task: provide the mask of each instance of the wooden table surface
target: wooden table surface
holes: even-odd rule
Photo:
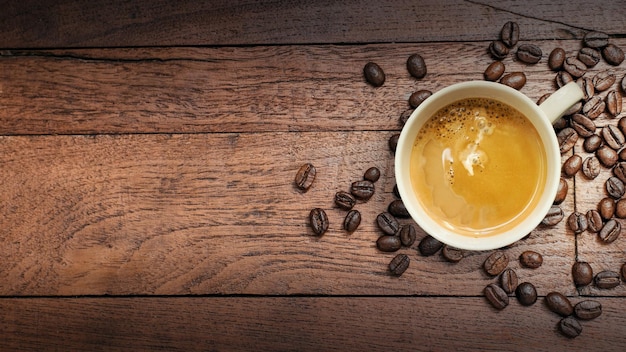
[[[626,258],[626,233],[608,245],[588,231],[575,235],[564,223],[535,229],[528,238],[504,249],[521,281],[533,282],[540,296],[536,304],[525,308],[512,296],[510,306],[497,312],[483,296],[483,287],[498,280],[480,269],[489,252],[468,252],[462,261],[453,265],[438,254],[424,258],[414,246],[392,253],[379,252],[374,242],[381,234],[374,220],[394,198],[393,154],[388,147],[389,137],[401,130],[399,115],[408,108],[408,96],[419,88],[435,91],[453,83],[483,78],[483,71],[493,60],[486,50],[508,20],[520,24],[520,43],[537,44],[544,56],[536,65],[523,64],[511,53],[504,60],[507,72],[524,71],[528,83],[520,90],[534,100],[555,90],[555,73],[547,67],[548,52],[559,46],[575,56],[589,30],[609,33],[610,42],[626,50],[626,3],[622,1],[403,1],[180,1],[56,1],[23,0],[3,3],[0,17],[0,346],[1,350],[248,351],[368,351],[425,350],[626,351],[626,282],[613,289],[574,286],[570,270],[575,261],[587,261],[596,273],[605,270],[619,271]],[[567,295],[574,304],[588,298],[602,302],[602,316],[582,323],[582,335],[570,340],[556,329],[561,318],[547,308],[543,297],[553,290]],[[348,188],[372,165],[382,170],[373,199],[356,205],[364,217],[357,231],[348,235],[340,226],[346,212],[333,205],[334,193]],[[591,181],[580,174],[568,179],[569,194],[562,206],[565,215],[595,209],[611,171],[605,167],[599,177]],[[313,188],[303,194],[293,184],[297,169],[308,161],[318,168]],[[315,237],[307,222],[310,209],[326,208],[331,226],[324,236]],[[380,64],[388,78],[379,89],[366,84],[361,70],[369,60]],[[426,60],[428,74],[418,81],[407,73],[405,60],[415,52]],[[542,253],[545,262],[538,270],[521,267],[517,256],[527,249]],[[386,265],[399,252],[411,259],[409,269],[400,277],[391,276]],[[626,62],[614,67],[603,61],[586,73],[588,77],[610,68],[621,81],[626,72]],[[595,120],[598,128],[618,121],[605,116]],[[581,138],[572,152],[586,157]]]

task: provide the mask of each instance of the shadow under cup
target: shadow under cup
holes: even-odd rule
[[[472,81],[453,85],[438,91],[421,104],[413,113],[403,128],[399,139],[395,157],[395,173],[397,186],[402,199],[413,220],[427,233],[444,243],[457,248],[471,250],[486,250],[504,247],[526,236],[540,224],[552,205],[557,191],[561,168],[561,156],[555,132],[551,123],[557,116],[546,116],[546,112],[526,96],[518,91],[502,84],[485,81]],[[519,111],[535,128],[541,141],[545,155],[545,180],[537,180],[537,184],[544,183],[543,191],[533,197],[513,225],[494,226],[494,230],[470,232],[444,225],[445,220],[440,217],[436,220],[420,198],[420,194],[413,186],[411,172],[412,149],[419,131],[429,119],[441,109],[450,104],[467,98],[485,98],[499,101]]]

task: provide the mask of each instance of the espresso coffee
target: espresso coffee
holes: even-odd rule
[[[539,134],[531,122],[521,113],[507,104],[488,98],[469,98],[452,103],[439,110],[422,126],[414,142],[411,154],[411,184],[425,210],[443,226],[463,235],[477,237],[500,233],[516,226],[535,208],[544,189],[547,175],[547,157]]]

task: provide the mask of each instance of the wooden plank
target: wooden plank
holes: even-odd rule
[[[35,0],[5,2],[0,17],[0,48],[172,46],[333,43],[463,41],[491,40],[505,22],[513,20],[520,24],[522,39],[563,39],[580,38],[587,30],[598,30],[617,35],[626,33],[625,17],[626,11],[620,2],[608,1],[591,5],[585,0],[565,1],[551,1],[535,0],[522,2],[489,0],[480,2],[455,0],[413,2],[408,0],[339,2],[333,1],[276,1],[272,2],[238,1],[213,1],[209,2],[160,0],[130,2],[119,0],[105,2],[81,1],[59,1],[48,3]]]
[[[470,80],[482,80],[484,70],[493,60],[487,52],[488,42],[471,43],[389,44],[346,46],[279,46],[228,48],[167,48],[39,51],[11,51],[0,57],[0,134],[186,133],[223,132],[392,130],[400,128],[398,117],[407,108],[409,95],[420,88],[436,91],[449,84]],[[504,61],[508,72],[521,71],[526,73],[528,82],[522,91],[533,99],[555,90],[554,74],[547,66],[547,56],[554,47],[561,46],[572,56],[581,48],[580,40],[534,42],[544,50],[544,57],[538,65],[526,65],[514,59],[512,53]],[[377,62],[386,71],[387,81],[383,87],[373,88],[364,81],[362,70],[367,61]],[[416,80],[406,70],[406,58],[418,51],[428,64],[428,74],[424,79]],[[611,68],[603,61],[588,74]],[[626,48],[626,39],[614,39],[616,44]],[[617,70],[619,78],[623,77],[624,62]]]
[[[0,264],[0,295],[60,295],[283,294],[364,295],[379,294],[480,295],[485,285],[496,280],[485,274],[480,267],[490,252],[472,252],[459,264],[450,264],[438,255],[426,259],[417,254],[416,245],[399,251],[411,255],[411,268],[399,279],[388,274],[386,267],[395,254],[378,252],[374,243],[381,234],[374,219],[394,198],[393,158],[386,144],[391,132],[377,132],[273,133],[166,135],[39,136],[3,137],[0,141],[0,195],[0,247],[4,249]],[[513,268],[519,269],[520,279],[534,283],[542,295],[553,290],[575,294],[569,271],[575,255],[574,236],[566,236],[563,222],[553,228],[541,228],[507,250]],[[373,165],[383,171],[374,198],[355,207],[363,213],[362,226],[350,236],[340,227],[346,213],[333,205],[334,193],[346,189]],[[312,162],[319,172],[312,188],[306,194],[296,190],[293,179],[298,168],[303,162]],[[329,232],[320,238],[313,236],[307,221],[309,210],[316,207],[327,209],[331,223]],[[543,253],[545,264],[537,270],[520,268],[517,258],[527,248]],[[570,196],[563,206],[570,213],[574,197]]]
[[[78,350],[153,351],[157,350],[178,351],[274,351],[278,350],[303,351],[372,351],[388,350],[473,351],[479,350],[536,351],[572,350],[623,351],[626,347],[626,322],[621,299],[611,298],[596,299],[603,305],[603,314],[594,320],[581,322],[583,329],[581,335],[574,339],[565,338],[557,330],[559,317],[547,309],[541,297],[532,307],[522,307],[514,298],[504,310],[496,312],[482,297],[454,298],[412,297],[273,297],[233,297],[117,298],[69,298],[0,299],[0,332],[3,336],[0,345],[3,350],[72,351]],[[572,298],[577,303],[581,298]]]

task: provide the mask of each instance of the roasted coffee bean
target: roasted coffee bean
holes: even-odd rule
[[[561,177],[559,181],[559,185],[557,191],[553,204],[557,205],[560,204],[566,199],[569,187],[567,181],[563,178]]]
[[[309,215],[310,225],[314,233],[319,236],[325,233],[328,229],[329,225],[329,221],[326,213],[323,209],[319,208],[315,208],[311,210]]]
[[[578,139],[578,134],[572,127],[568,127],[563,129],[557,133],[557,137],[559,144],[559,148],[562,155],[572,149],[576,143]]]
[[[518,285],[518,277],[516,273],[513,269],[508,268],[502,272],[500,276],[500,286],[505,292],[509,294],[514,293]]]
[[[509,302],[509,298],[507,294],[501,287],[494,283],[487,285],[484,290],[484,294],[486,298],[495,309],[501,310],[508,306]]]
[[[614,84],[616,80],[616,76],[610,71],[606,70],[598,73],[591,79],[593,83],[595,91],[599,92],[604,91],[610,88]]]
[[[416,108],[422,103],[429,97],[432,95],[432,92],[428,90],[419,90],[413,93],[412,93],[409,99],[409,104],[412,108]]]
[[[616,151],[610,147],[605,145],[601,145],[596,151],[596,155],[599,160],[604,167],[610,168],[614,166],[617,162],[619,157]]]
[[[574,312],[576,316],[580,319],[585,320],[589,320],[594,319],[600,316],[602,312],[602,306],[600,302],[592,300],[584,300],[577,303],[574,307]]]
[[[620,162],[619,162],[614,166],[612,170],[613,174],[617,177],[622,181],[626,183],[626,162],[622,161]]]
[[[609,124],[602,128],[601,133],[604,140],[605,144],[612,148],[612,149],[617,150],[621,149],[626,141],[626,139],[624,135],[618,127],[612,124]]]
[[[624,263],[623,265],[622,263],[621,270],[621,274],[622,280],[625,280],[626,282],[626,263]]]
[[[583,105],[582,101],[579,101],[571,106],[571,107],[564,112],[563,116],[567,116],[572,115],[581,111],[583,106]]]
[[[533,269],[539,268],[541,266],[543,262],[543,258],[541,254],[537,252],[528,250],[523,252],[522,252],[519,257],[520,264],[524,266],[525,267]]]
[[[419,252],[424,256],[429,256],[433,255],[443,247],[443,243],[438,240],[430,235],[426,235],[419,243],[418,248]]]
[[[375,87],[379,87],[383,85],[385,81],[385,74],[381,67],[375,63],[369,61],[364,67],[363,71],[366,81]]]
[[[400,228],[400,224],[394,216],[387,212],[383,212],[378,215],[376,219],[378,227],[387,235],[395,235]]]
[[[530,44],[523,44],[518,47],[517,54],[517,58],[521,61],[528,64],[535,64],[541,60],[542,56],[542,52],[541,48],[536,45]]]
[[[596,156],[588,156],[583,162],[582,167],[582,171],[585,176],[590,179],[594,179],[600,174],[601,170],[600,162]]]
[[[601,199],[599,203],[598,204],[598,210],[600,214],[605,221],[611,219],[614,215],[616,206],[615,202],[612,198],[606,197],[602,199]]]
[[[612,90],[607,93],[606,100],[606,108],[609,113],[612,117],[616,117],[621,113],[622,109],[622,95],[616,90]]]
[[[568,218],[567,222],[569,227],[575,234],[579,234],[585,231],[588,227],[587,220],[585,215],[579,212],[573,212]]]
[[[562,116],[559,116],[553,123],[553,127],[555,131],[556,132],[557,132],[567,127],[568,127],[569,123],[568,119]]]
[[[412,76],[416,78],[420,79],[426,76],[427,72],[427,67],[425,62],[422,56],[418,54],[412,54],[407,60],[407,69]]]
[[[454,263],[456,263],[462,260],[464,256],[464,254],[463,250],[448,245],[444,245],[442,248],[442,256],[448,261]]]
[[[564,295],[558,292],[553,292],[548,293],[545,297],[545,301],[548,308],[553,312],[565,317],[573,314],[573,307],[569,299]]]
[[[593,272],[592,268],[590,264],[586,262],[575,262],[572,267],[572,274],[573,280],[576,286],[585,286],[590,284],[593,280]]]
[[[602,144],[602,138],[595,134],[593,136],[587,137],[583,143],[583,147],[586,152],[591,153],[595,152]]]
[[[573,129],[577,132],[580,137],[586,138],[591,136],[595,133],[596,127],[594,121],[590,119],[586,116],[582,114],[577,113],[571,116],[570,123]]]
[[[523,282],[518,285],[515,291],[515,294],[520,304],[524,306],[528,306],[532,305],[536,302],[537,298],[537,292],[535,286],[531,283],[527,282]]]
[[[402,275],[407,269],[410,263],[410,258],[405,254],[397,254],[392,260],[389,264],[389,269],[392,274],[398,276]]]
[[[577,78],[582,76],[586,73],[587,69],[587,66],[582,62],[575,57],[567,57],[563,65],[563,69],[567,72],[573,77]]]
[[[583,38],[583,44],[588,47],[595,48],[600,48],[604,47],[608,44],[609,38],[608,34],[602,32],[592,31],[585,34]]]
[[[493,61],[487,68],[484,72],[483,76],[484,76],[485,80],[490,81],[496,81],[501,77],[505,70],[505,65],[500,61]]]
[[[626,136],[626,116],[621,118],[620,119],[617,125],[621,132],[622,131]]]
[[[610,43],[602,49],[602,55],[607,63],[611,65],[617,66],[621,64],[625,59],[625,55],[622,49],[615,45]]]
[[[624,194],[626,190],[624,182],[623,182],[618,178],[614,176],[608,178],[605,184],[605,187],[607,192],[612,198],[617,199],[621,198]]]
[[[570,338],[574,338],[578,336],[582,333],[582,327],[580,323],[573,316],[569,316],[564,318],[560,320],[559,325],[559,331],[565,336]]]
[[[558,71],[555,77],[555,81],[557,85],[559,88],[564,86],[569,83],[574,81],[574,77],[569,73],[565,71]]]
[[[626,217],[626,198],[622,198],[616,202],[615,217],[619,218],[620,219],[625,219]]]
[[[371,181],[367,180],[362,180],[360,181],[356,181],[351,184],[350,193],[358,199],[363,200],[367,200],[371,198],[375,192],[375,186]]]
[[[556,205],[551,206],[551,207],[541,223],[546,226],[554,226],[560,222],[561,222],[564,217],[564,214],[562,209],[557,205]]]
[[[571,156],[563,163],[562,168],[562,173],[566,176],[571,177],[573,176],[581,169],[582,165],[582,159],[578,154],[574,154]]]
[[[620,282],[620,277],[619,273],[610,270],[606,270],[600,272],[596,274],[594,278],[594,282],[595,286],[601,289],[611,289],[619,286]]]
[[[356,203],[356,199],[354,196],[347,192],[343,191],[338,191],[335,195],[334,200],[335,204],[340,208],[345,210],[349,210],[353,208]]]
[[[551,93],[547,93],[543,95],[538,99],[536,104],[539,105],[540,105],[544,102],[550,97]]]
[[[415,109],[411,108],[409,108],[402,112],[399,118],[399,121],[401,126],[404,126],[412,114]]]
[[[508,265],[509,261],[508,256],[504,252],[500,251],[495,251],[489,255],[486,259],[483,265],[484,270],[491,276],[495,276],[499,274],[505,270]]]
[[[602,217],[598,211],[594,209],[587,211],[586,215],[588,227],[587,228],[588,231],[595,233],[599,232],[602,229],[603,225],[603,221]]]
[[[401,198],[397,184],[395,184],[392,191],[395,197],[399,199]]]
[[[417,232],[414,226],[410,224],[404,224],[400,229],[399,234],[401,242],[403,246],[409,247],[414,244],[415,241],[417,236]]]
[[[522,72],[514,72],[505,75],[500,79],[500,83],[501,83],[517,90],[521,89],[525,84],[526,82],[526,77],[524,73]]]
[[[400,249],[402,245],[399,236],[389,235],[380,236],[376,242],[377,247],[380,251],[387,252],[394,252]]]
[[[298,188],[303,191],[307,191],[312,185],[316,175],[316,168],[310,163],[304,163],[299,169],[296,174],[295,179],[295,183]]]
[[[590,99],[583,105],[582,110],[583,114],[584,114],[591,119],[594,119],[604,112],[606,104],[600,95],[596,95]]]
[[[361,213],[357,210],[352,209],[348,212],[345,217],[343,226],[345,230],[351,233],[355,231],[357,229],[361,222]]]
[[[577,80],[577,84],[581,87],[581,89],[583,92],[583,97],[584,101],[589,99],[595,95],[595,88],[593,84],[593,80],[591,78],[587,77],[582,77]]]
[[[516,22],[508,21],[503,26],[500,33],[500,37],[502,41],[507,47],[511,48],[516,45],[519,39],[519,26]]]
[[[379,169],[376,167],[371,167],[367,169],[364,174],[364,179],[370,181],[374,183],[379,179],[381,174]]]
[[[620,222],[614,219],[611,219],[606,222],[602,228],[598,233],[598,237],[605,243],[611,243],[615,241],[619,236],[621,232],[621,226]]]
[[[626,161],[626,148],[623,148],[623,149],[619,151],[618,156],[619,160],[624,161]]]
[[[397,199],[395,200],[394,200],[389,204],[387,209],[390,214],[397,218],[410,218],[410,215],[404,204],[402,200],[398,199]]]
[[[400,133],[396,133],[391,136],[388,141],[388,145],[390,149],[393,153],[395,153],[400,135]]]
[[[550,54],[548,60],[548,65],[551,70],[556,71],[560,70],[562,67],[565,60],[566,54],[565,50],[562,48],[558,47],[554,49],[553,49]]]
[[[508,47],[501,41],[500,40],[496,40],[496,41],[491,42],[489,46],[489,51],[494,58],[498,60],[502,60],[503,59],[508,55],[509,51]]]
[[[601,58],[601,54],[600,51],[594,48],[584,47],[579,50],[577,58],[582,62],[589,68],[596,66],[599,62]]]

